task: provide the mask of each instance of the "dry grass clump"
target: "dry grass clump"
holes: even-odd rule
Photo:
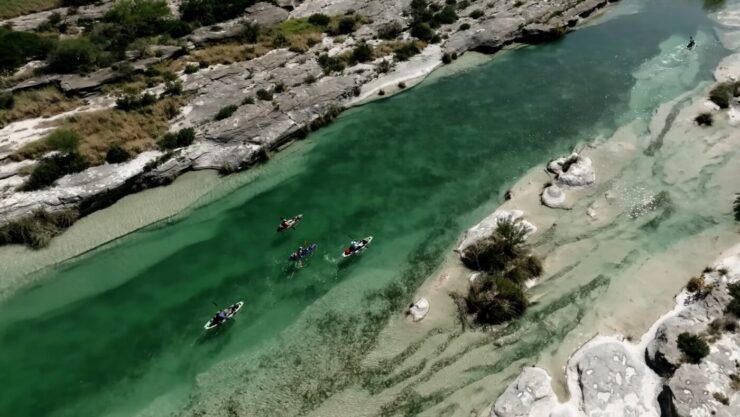
[[[78,148],[81,155],[93,165],[104,163],[107,152],[112,146],[116,145],[133,155],[156,147],[156,141],[168,130],[168,120],[176,115],[183,102],[181,97],[170,97],[161,100],[141,111],[126,112],[113,109],[108,109],[94,112],[78,114],[62,121],[60,125],[79,134],[81,138]]]
[[[43,88],[18,92],[13,95],[14,103],[11,109],[5,110],[0,110],[0,128],[12,122],[29,118],[42,117],[47,117],[69,111],[83,104],[80,99],[67,97],[56,87],[51,86]]]
[[[31,13],[52,9],[61,6],[61,0],[2,0],[0,3],[0,19],[7,19]]]
[[[212,45],[196,51],[192,52],[190,59],[210,65],[217,64],[229,64],[252,59],[265,54],[272,48],[262,44],[246,45],[242,43],[227,43],[223,44]]]
[[[415,45],[419,50],[423,50],[427,45],[427,43],[422,41],[385,41],[373,47],[373,52],[375,57],[381,57],[390,55],[394,54],[398,51],[403,50],[411,45]]]
[[[11,244],[21,244],[29,246],[35,249],[41,248],[47,246],[51,239],[73,224],[79,218],[79,213],[75,210],[70,209],[51,213],[44,210],[38,210],[27,216],[15,220],[1,227],[0,228],[0,245]]]

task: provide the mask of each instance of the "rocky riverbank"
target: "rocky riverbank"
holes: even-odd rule
[[[470,50],[494,52],[516,42],[540,42],[559,37],[609,2],[605,0],[565,0],[550,2],[472,1],[458,11],[459,21],[439,27],[440,43],[428,45],[417,55],[407,60],[382,58],[352,66],[327,75],[316,58],[324,50],[332,57],[348,53],[359,43],[378,44],[378,31],[391,22],[401,23],[400,39],[410,39],[408,17],[399,18],[409,5],[405,2],[377,3],[353,0],[307,1],[296,7],[286,4],[277,6],[259,3],[246,10],[243,18],[252,23],[267,26],[320,13],[335,16],[352,12],[365,22],[354,33],[341,36],[323,35],[319,43],[302,52],[280,47],[250,60],[212,65],[194,73],[178,72],[187,101],[180,114],[169,122],[172,131],[186,126],[196,128],[196,141],[171,153],[149,148],[128,162],[96,166],[79,173],[67,175],[48,188],[36,191],[18,191],[34,161],[15,162],[9,157],[23,146],[43,138],[49,131],[49,119],[12,122],[0,131],[0,196],[0,228],[7,228],[41,211],[49,213],[68,213],[66,218],[75,219],[111,204],[124,195],[146,188],[167,184],[189,170],[216,169],[226,173],[243,170],[265,159],[291,141],[328,122],[345,108],[398,92],[421,80],[444,61]],[[105,94],[103,87],[117,79],[119,73],[107,68],[86,76],[45,76],[29,79],[9,88],[9,92],[57,84],[66,94],[85,94],[89,103],[108,103],[102,106],[77,109],[73,113],[97,110],[111,106],[114,100]],[[147,60],[133,60],[133,70],[140,70],[153,63],[194,53],[200,44],[228,39],[234,35],[229,28],[237,24],[236,20],[217,26],[195,30],[182,49],[167,49]],[[55,11],[72,21],[99,18],[110,4]],[[33,29],[47,19],[50,11],[6,21],[21,30]],[[230,116],[214,121],[214,115],[228,103],[235,103],[237,108]],[[261,90],[273,91],[272,101],[248,100]]]

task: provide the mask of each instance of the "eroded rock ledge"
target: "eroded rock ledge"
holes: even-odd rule
[[[187,170],[218,169],[225,173],[246,169],[294,138],[299,138],[330,120],[344,109],[376,97],[379,93],[392,94],[399,83],[410,85],[420,80],[443,62],[443,54],[460,54],[468,50],[494,52],[514,42],[540,42],[561,36],[581,20],[607,4],[612,0],[503,1],[471,1],[468,7],[458,11],[459,20],[438,30],[443,39],[441,44],[432,44],[408,61],[395,63],[387,74],[378,70],[378,62],[358,64],[330,76],[323,76],[316,56],[327,48],[331,56],[349,50],[360,41],[372,42],[382,25],[398,21],[408,30],[408,23],[402,13],[409,5],[409,1],[323,0],[308,0],[296,6],[285,2],[275,5],[259,4],[250,8],[244,17],[272,24],[286,18],[306,17],[314,13],[340,15],[351,11],[368,19],[366,24],[340,43],[328,37],[304,53],[278,49],[252,60],[224,65],[216,65],[189,75],[180,74],[184,89],[192,97],[181,115],[172,122],[172,129],[195,127],[197,134],[195,144],[164,156],[157,151],[146,152],[128,163],[100,166],[60,179],[52,188],[31,192],[15,192],[23,167],[5,163],[0,181],[0,228],[36,211],[79,210],[82,215],[111,204],[123,195],[145,188],[168,183]],[[28,80],[27,85],[57,83],[67,90],[88,93],[117,76],[109,68],[85,77],[70,76]],[[190,43],[207,42],[220,36],[229,36],[229,22],[217,29],[203,29],[189,36]],[[49,11],[13,19],[12,23],[17,30],[29,30],[48,19]],[[30,125],[23,140],[12,140],[2,145],[5,154],[41,136],[42,129]],[[273,102],[261,101],[250,103],[245,99],[261,89],[272,89],[278,85],[288,86],[284,92],[276,93]],[[93,18],[104,13],[110,5],[109,1],[90,8],[80,8],[72,18]],[[237,111],[225,120],[214,121],[214,114],[226,104],[240,104]],[[163,52],[157,59],[184,52],[174,48]],[[470,17],[471,11],[482,9],[485,14],[476,20]],[[308,75],[316,76],[317,82],[305,83]],[[462,22],[471,26],[466,31],[459,28]],[[66,16],[71,10],[61,9],[56,11]],[[135,68],[147,66],[150,62],[140,62]]]

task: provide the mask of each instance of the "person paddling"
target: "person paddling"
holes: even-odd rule
[[[696,44],[696,43],[693,37],[691,35],[690,38],[689,42],[687,46],[687,49],[691,50]]]

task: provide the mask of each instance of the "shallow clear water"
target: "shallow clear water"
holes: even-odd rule
[[[225,197],[166,222],[149,227],[47,272],[41,284],[0,304],[0,415],[39,416],[167,415],[179,411],[197,416],[204,408],[216,415],[294,415],[310,413],[336,392],[356,385],[374,394],[389,386],[388,375],[360,364],[390,314],[398,314],[415,288],[437,267],[460,232],[500,200],[501,192],[527,169],[596,135],[608,135],[616,126],[635,118],[647,119],[659,103],[665,102],[707,80],[723,52],[711,35],[711,25],[697,1],[654,0],[634,14],[624,14],[576,32],[555,43],[505,52],[488,63],[425,83],[401,95],[350,111],[300,145],[307,149],[262,168],[257,179]],[[390,400],[382,413],[414,415],[455,393],[452,387],[425,398],[409,391]],[[522,346],[491,366],[471,369],[470,378],[495,373],[515,361],[544,349],[552,341],[524,335],[516,342]],[[205,335],[201,327],[218,306],[239,300],[247,302],[236,320],[221,330]],[[606,285],[604,279],[595,279],[535,314],[566,313],[561,307]],[[340,263],[341,249],[348,241],[370,235],[376,237],[368,251],[356,259]],[[286,258],[302,242],[318,243],[319,249],[302,270],[290,267]],[[306,217],[296,230],[275,234],[278,218],[301,213]],[[690,55],[682,47],[689,35],[699,36],[699,49]],[[683,78],[653,76],[679,67]],[[554,339],[567,334],[572,327],[561,326],[551,332]],[[472,342],[463,352],[480,347]]]

